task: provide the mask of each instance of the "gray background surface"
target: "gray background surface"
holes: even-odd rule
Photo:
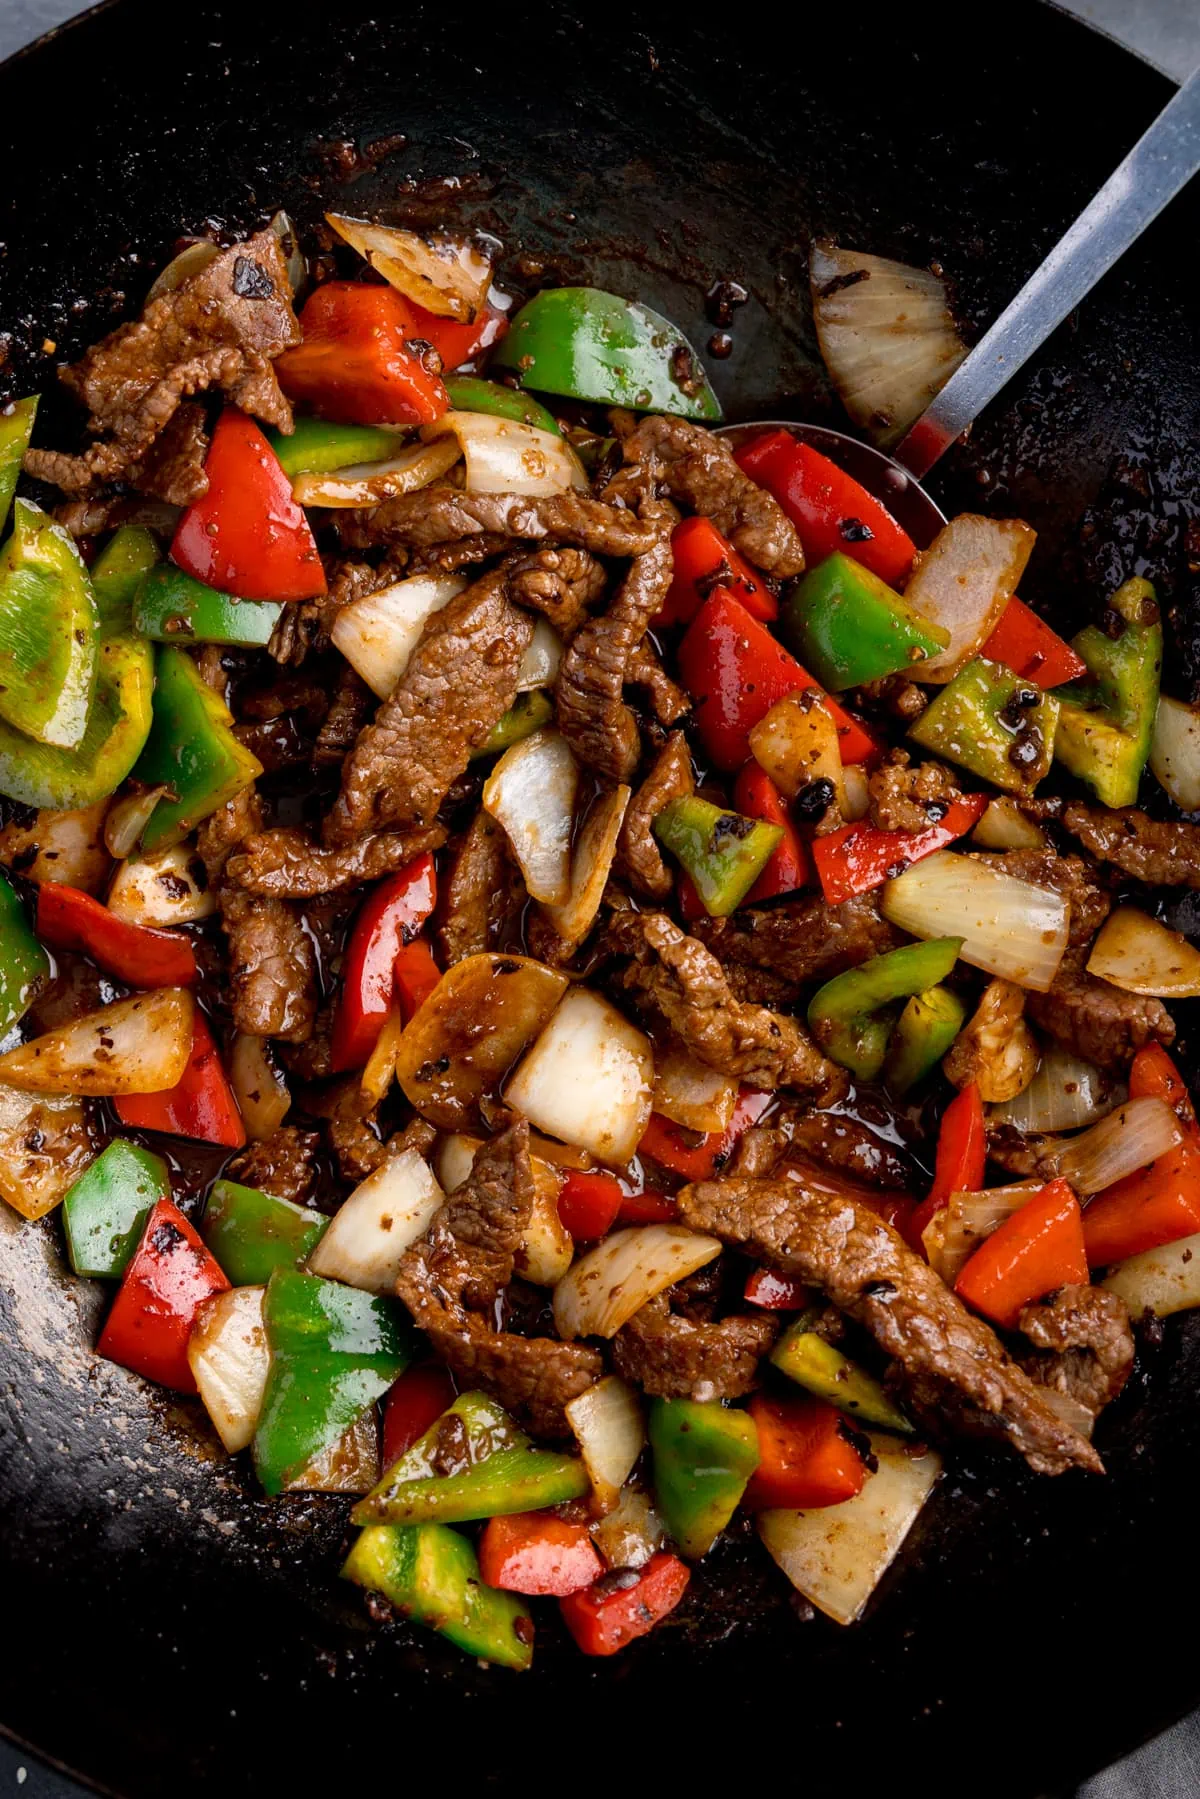
[[[1179,81],[1200,65],[1200,0],[1064,0],[1067,9],[1123,42]],[[1200,1793],[1200,1716],[1199,1712],[1123,1762],[1103,1772],[1079,1791],[1078,1799],[1191,1799]],[[0,59],[81,10],[76,0],[0,0]],[[0,1799],[79,1799],[79,1787],[46,1769],[0,1740]]]

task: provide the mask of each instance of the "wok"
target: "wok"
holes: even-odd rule
[[[0,1221],[0,1714],[8,1731],[96,1783],[125,1795],[354,1790],[435,1778],[503,1790],[569,1780],[600,1790],[669,1778],[708,1791],[728,1772],[773,1786],[1028,1795],[1077,1780],[1200,1701],[1200,1664],[1185,1642],[1200,1599],[1195,1523],[1200,1456],[1200,1319],[1175,1320],[1099,1433],[1110,1477],[1039,1481],[982,1454],[959,1455],[860,1627],[803,1619],[753,1543],[727,1542],[669,1625],[609,1663],[583,1662],[547,1619],[530,1675],[484,1671],[430,1635],[368,1622],[360,1594],[335,1578],[347,1523],[341,1500],[297,1497],[268,1505],[217,1448],[197,1414],[89,1355],[104,1295],[63,1273],[53,1221],[28,1227],[5,1209]],[[465,219],[504,238],[514,281],[583,278],[649,300],[705,344],[704,294],[717,278],[738,278],[753,294],[735,318],[733,356],[711,366],[728,414],[841,420],[816,357],[804,268],[812,234],[946,268],[976,326],[993,317],[1169,95],[1166,79],[1037,0],[1013,0],[951,26],[944,7],[777,8],[751,17],[546,6],[291,4],[282,9],[115,0],[0,68],[0,318],[4,396],[52,383],[53,369],[128,313],[181,230],[247,227],[281,204],[308,224],[321,208]],[[1103,582],[1145,565],[1176,595],[1175,673],[1200,664],[1200,636],[1179,557],[1183,521],[1200,513],[1200,320],[1193,275],[1200,193],[1177,202],[939,470],[933,489],[948,513],[968,507],[1026,516],[1041,535],[1027,592],[1069,627]]]

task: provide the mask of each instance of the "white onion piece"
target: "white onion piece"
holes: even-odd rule
[[[990,1108],[989,1123],[1005,1123],[1027,1134],[1077,1130],[1100,1120],[1126,1097],[1125,1087],[1094,1066],[1055,1044],[1045,1047],[1037,1072],[1029,1086],[1016,1098]]]
[[[964,855],[942,850],[917,863],[884,886],[880,908],[891,923],[919,938],[964,937],[960,959],[1036,992],[1049,990],[1067,944],[1069,907],[1063,897]]]
[[[300,474],[293,482],[293,498],[302,506],[335,508],[370,507],[390,498],[417,491],[431,484],[450,469],[459,459],[459,449],[453,438],[440,438],[435,441],[408,444],[394,456],[377,461],[351,465],[329,472]]]
[[[587,488],[588,480],[578,456],[564,437],[520,421],[483,413],[450,410],[424,429],[425,439],[437,441],[449,434],[457,441],[465,460],[465,487],[469,493],[510,493],[532,498]]]
[[[191,1055],[194,1009],[193,995],[183,988],[164,988],[122,999],[0,1055],[0,1079],[25,1091],[99,1096],[159,1092],[174,1086],[180,1079]]]
[[[491,262],[475,244],[437,233],[421,234],[401,228],[384,226],[328,212],[325,221],[394,287],[434,315],[471,323],[485,302],[491,279]]]
[[[383,1294],[393,1291],[403,1253],[427,1230],[445,1195],[425,1162],[414,1150],[407,1150],[384,1162],[354,1190],[335,1215],[308,1261],[310,1272],[374,1293]]]
[[[1200,995],[1200,952],[1186,938],[1133,906],[1121,905],[1112,912],[1095,939],[1087,963],[1088,972],[1128,992],[1173,1000]]]
[[[285,1480],[281,1489],[286,1492],[305,1491],[367,1494],[378,1482],[382,1473],[380,1457],[379,1426],[375,1406],[369,1406],[347,1429],[339,1439],[317,1455],[303,1468]]]
[[[991,800],[971,834],[971,841],[986,850],[1000,852],[1012,850],[1045,850],[1048,840],[1036,824],[1026,817],[1014,800],[1005,796]]]
[[[109,855],[115,860],[122,861],[128,858],[136,847],[158,802],[170,790],[164,783],[125,796],[111,803],[104,819],[104,843]]]
[[[918,679],[923,683],[945,683],[982,647],[1014,592],[1032,552],[1037,533],[1020,519],[997,520],[965,513],[949,521],[927,549],[919,554],[904,592],[905,601],[925,618],[950,632],[948,646],[920,665]]]
[[[530,1218],[514,1257],[514,1263],[519,1273],[535,1285],[551,1287],[565,1274],[572,1260],[574,1245],[559,1216],[558,1197],[563,1178],[559,1169],[536,1155],[530,1155],[535,1189]],[[482,1139],[458,1133],[442,1137],[437,1150],[437,1174],[446,1193],[452,1193],[468,1178]]]
[[[582,986],[574,986],[565,996],[506,1086],[506,1100],[539,1129],[590,1151],[601,1161],[621,1167],[633,1157],[650,1117],[654,1070],[650,1041],[603,997]]]
[[[867,772],[858,764],[843,765],[843,816],[847,822],[854,822],[865,816],[869,809],[869,784]]]
[[[288,277],[293,296],[299,292],[307,277],[307,263],[300,245],[299,235],[293,222],[285,210],[280,210],[270,219],[268,228],[279,238],[287,269]]]
[[[266,1141],[282,1123],[290,1109],[291,1096],[282,1073],[273,1058],[268,1039],[240,1032],[235,1035],[230,1052],[229,1067],[230,1079],[248,1135],[252,1141]]]
[[[621,1491],[614,1507],[592,1530],[593,1541],[609,1569],[642,1568],[665,1545],[668,1535],[664,1521],[656,1510],[649,1494],[634,1486],[626,1486]]]
[[[667,1048],[656,1053],[653,1110],[684,1128],[704,1132],[724,1131],[731,1122],[738,1093],[738,1083],[698,1060],[679,1041],[672,1041]]]
[[[563,655],[563,643],[546,618],[539,616],[535,623],[532,639],[523,657],[518,673],[518,692],[552,687],[557,679]]]
[[[983,1191],[956,1191],[925,1228],[922,1239],[930,1265],[947,1285],[953,1286],[959,1274],[979,1245],[1035,1193],[1042,1190],[1043,1182],[1033,1179]]]
[[[1061,1145],[1054,1153],[1054,1172],[1067,1180],[1081,1197],[1092,1195],[1146,1166],[1183,1140],[1185,1134],[1173,1110],[1159,1097],[1145,1097],[1129,1100],[1080,1135]]]
[[[1162,694],[1159,699],[1154,733],[1149,758],[1150,767],[1162,787],[1181,809],[1188,812],[1200,811],[1200,711]]]
[[[159,928],[195,922],[213,914],[216,902],[203,865],[193,845],[180,844],[149,856],[125,861],[117,867],[107,898],[107,907],[115,916],[136,924]]]
[[[25,1219],[39,1219],[59,1204],[74,1183],[95,1158],[83,1102],[74,1096],[34,1095],[0,1083],[0,1196]]]
[[[510,747],[498,760],[484,787],[482,797],[483,808],[502,825],[531,897],[552,905],[561,905],[569,898],[571,841],[579,776],[578,766],[566,739],[555,729],[542,729]]]
[[[89,807],[75,810],[40,809],[28,826],[12,820],[0,831],[0,864],[18,870],[25,878],[36,883],[64,883],[98,896],[107,880],[113,864],[103,838],[107,799]]]
[[[930,271],[884,258],[850,251],[824,240],[813,246],[810,260],[813,312],[821,354],[848,415],[880,444],[893,444],[930,403],[967,353],[948,308],[944,282]]]
[[[558,1334],[567,1341],[584,1336],[612,1337],[644,1304],[675,1283],[718,1257],[723,1247],[717,1238],[697,1233],[675,1223],[626,1228],[607,1237],[578,1260],[554,1290],[553,1307]]]
[[[187,1359],[201,1399],[226,1451],[232,1455],[246,1448],[254,1436],[269,1373],[270,1356],[262,1314],[265,1287],[251,1286],[224,1291],[201,1304],[187,1346]]]
[[[566,1415],[580,1447],[598,1505],[606,1513],[616,1505],[620,1493],[647,1441],[642,1410],[635,1392],[618,1375],[605,1376],[566,1406]]]
[[[1135,1255],[1115,1266],[1099,1284],[1124,1299],[1133,1317],[1138,1318],[1148,1311],[1161,1318],[1200,1306],[1200,1235],[1194,1235]]]
[[[333,644],[380,699],[388,699],[402,677],[428,619],[465,589],[466,578],[453,575],[415,575],[384,589],[349,602],[338,613],[330,634]]]
[[[360,1089],[367,1103],[378,1105],[386,1096],[392,1085],[404,1027],[403,1016],[398,1006],[393,1003],[360,1076]]]
[[[913,1453],[884,1433],[871,1433],[870,1444],[879,1466],[855,1497],[836,1505],[811,1510],[771,1509],[761,1512],[756,1522],[765,1547],[795,1588],[816,1607],[839,1624],[850,1625],[860,1616],[876,1587],[895,1558],[941,1472],[941,1459],[935,1452]]]
[[[160,272],[149,289],[146,298],[147,304],[167,293],[175,290],[188,280],[202,272],[221,252],[220,246],[208,240],[199,240],[185,246]]]
[[[631,787],[622,785],[608,791],[594,801],[578,834],[571,856],[570,890],[563,905],[545,907],[546,914],[563,946],[574,949],[591,930],[598,912],[612,867],[625,814],[631,795]]]
[[[749,732],[749,745],[755,760],[787,799],[792,799],[812,781],[823,778],[831,780],[839,810],[844,816],[844,777],[837,726],[823,705],[809,701],[814,688],[784,695]]]

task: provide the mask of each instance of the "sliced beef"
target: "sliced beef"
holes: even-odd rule
[[[218,902],[227,939],[231,1007],[236,1028],[249,1035],[279,1038],[291,1042],[303,1041],[311,1034],[317,1007],[315,954],[301,921],[284,900],[263,897],[226,884],[219,893]]]
[[[798,1003],[801,991],[799,985],[768,969],[735,962],[722,963],[728,988],[734,998],[749,1004],[765,1006],[775,1011],[791,1011]]]
[[[270,896],[303,899],[348,890],[393,872],[424,851],[439,848],[447,835],[441,825],[423,829],[367,835],[345,848],[327,849],[315,844],[307,832],[297,827],[280,827],[250,836],[228,863],[229,880],[249,892]]]
[[[818,895],[791,900],[772,908],[745,908],[726,918],[697,920],[693,932],[724,965],[736,963],[763,969],[797,984],[817,978],[827,978],[898,946],[905,940],[878,912],[878,896],[869,892],[831,907]]]
[[[304,1112],[325,1121],[328,1140],[343,1179],[357,1184],[387,1160],[388,1152],[378,1122],[378,1106],[363,1093],[357,1074],[339,1079],[320,1089],[307,1093],[304,1098]]]
[[[347,664],[339,673],[328,710],[321,724],[313,746],[311,759],[314,767],[339,767],[370,719],[377,705],[376,697],[357,673]]]
[[[683,732],[674,732],[667,741],[649,774],[634,795],[626,812],[618,844],[618,866],[635,890],[658,901],[669,898],[673,890],[673,878],[665,863],[652,830],[653,819],[674,799],[690,795],[694,790],[691,756]]]
[[[89,410],[88,430],[98,440],[79,457],[37,450],[26,453],[26,471],[71,493],[85,493],[99,483],[150,470],[159,492],[182,446],[182,437],[166,449],[161,467],[146,463],[147,454],[185,399],[212,386],[222,389],[232,404],[285,431],[292,430],[292,412],[276,381],[269,360],[300,340],[284,259],[275,233],[267,230],[222,252],[197,274],[147,304],[140,318],[117,329],[60,374],[63,381]]]
[[[612,1340],[612,1356],[617,1373],[649,1394],[666,1398],[685,1398],[702,1401],[740,1398],[755,1388],[761,1358],[769,1353],[778,1333],[779,1321],[764,1311],[753,1315],[732,1315],[720,1321],[695,1321],[673,1311],[666,1293],[642,1306]]]
[[[900,672],[860,686],[851,694],[851,705],[857,696],[859,705],[882,705],[890,716],[906,724],[911,724],[923,713],[929,702],[926,692]]]
[[[527,897],[521,877],[508,852],[507,839],[501,826],[481,808],[468,828],[452,847],[446,871],[441,877],[435,937],[446,967],[466,957],[504,945],[517,923]]]
[[[986,1323],[968,1313],[956,1296],[884,1220],[852,1198],[813,1191],[795,1180],[757,1181],[724,1179],[685,1187],[679,1196],[680,1215],[693,1229],[712,1233],[755,1258],[822,1290],[832,1303],[869,1331],[895,1363],[910,1406],[923,1418],[949,1431],[1007,1439],[1037,1473],[1057,1474],[1073,1466],[1103,1472],[1098,1454],[1053,1413]]]
[[[1115,810],[1073,802],[1065,806],[1060,819],[1066,830],[1079,839],[1092,855],[1149,886],[1178,886],[1200,889],[1200,825],[1183,821],[1156,821],[1134,808]]]
[[[696,939],[688,936],[662,913],[621,913],[613,918],[603,944],[607,953],[630,958],[617,975],[617,984],[662,1017],[692,1053],[707,1064],[751,1086],[768,1090],[784,1084],[828,1099],[845,1091],[846,1073],[824,1058],[795,1020],[733,999],[718,960]]]
[[[320,1143],[319,1133],[285,1125],[280,1127],[267,1139],[252,1143],[229,1163],[224,1172],[227,1178],[301,1205],[311,1197],[316,1181],[316,1158]]]
[[[651,712],[656,722],[665,728],[675,725],[691,710],[691,701],[682,688],[667,673],[649,638],[645,636],[630,655],[626,679],[630,685],[643,689]]]
[[[389,560],[398,564],[399,559],[404,559],[406,572],[413,575],[422,573],[451,574],[496,558],[512,549],[512,540],[504,534],[481,532],[473,536],[442,543],[435,543],[412,549],[400,544],[392,545],[388,552]]]
[[[544,615],[565,642],[570,640],[588,613],[604,593],[608,579],[606,569],[585,549],[563,546],[540,549],[513,559],[507,566],[511,597],[519,604]]]
[[[1027,883],[1053,891],[1070,903],[1068,946],[1075,949],[1090,942],[1111,910],[1112,898],[1098,883],[1095,868],[1077,856],[1060,856],[1049,850],[1020,850],[997,854],[979,854],[976,859]]]
[[[205,462],[209,441],[204,408],[198,402],[184,401],[176,410],[142,459],[126,471],[125,478],[138,492],[179,507],[187,506],[207,492],[208,483]]]
[[[339,613],[350,602],[393,584],[398,576],[384,564],[378,568],[351,558],[326,556],[323,560],[327,590],[322,594],[284,607],[270,639],[268,651],[275,661],[285,665],[298,666],[309,653],[329,649],[331,631]]]
[[[1045,1301],[1024,1307],[1017,1325],[1040,1353],[1022,1360],[1033,1382],[1069,1397],[1096,1415],[1121,1393],[1133,1369],[1135,1345],[1127,1307],[1119,1295],[1090,1285],[1066,1285]]]
[[[576,492],[529,498],[509,493],[472,493],[449,487],[433,487],[387,501],[370,510],[345,512],[337,521],[342,540],[349,548],[366,548],[381,544],[401,544],[422,548],[486,534],[494,539],[541,541],[548,538],[585,549],[598,556],[633,557],[648,551],[659,536],[656,529],[633,514]]]
[[[677,417],[649,416],[623,441],[622,450],[627,464],[651,467],[676,501],[709,518],[745,558],[764,572],[786,578],[802,572],[805,560],[799,534],[773,497],[742,473],[724,441],[704,428]]]
[[[902,1152],[859,1120],[833,1112],[806,1110],[790,1105],[785,1107],[788,1151],[791,1158],[806,1158],[835,1173],[842,1174],[873,1188],[899,1192],[912,1188],[916,1179],[914,1167]]]
[[[987,1157],[1014,1180],[1041,1178],[1047,1181],[1054,1178],[1062,1139],[1052,1134],[1023,1132],[1010,1125],[1002,1123],[989,1125],[987,1133]]]
[[[323,825],[324,842],[333,849],[352,844],[369,833],[432,825],[449,786],[467,767],[471,750],[481,744],[515,698],[521,661],[532,635],[532,620],[509,601],[505,573],[494,570],[430,617],[397,687],[362,734],[343,765],[341,793]]]
[[[1087,948],[1067,949],[1049,991],[1026,994],[1026,1014],[1032,1022],[1078,1056],[1115,1075],[1127,1072],[1135,1053],[1153,1040],[1168,1048],[1175,1039],[1175,1023],[1160,999],[1129,993],[1089,974],[1086,969]]]
[[[943,819],[953,802],[960,797],[960,791],[949,771],[935,761],[912,766],[907,751],[895,749],[882,766],[875,770],[868,781],[869,813],[872,823],[884,831],[920,832]]]

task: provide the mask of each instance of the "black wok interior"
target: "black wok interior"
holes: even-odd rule
[[[662,1777],[703,1792],[728,1777],[795,1789],[947,1791],[1019,1799],[1080,1778],[1200,1700],[1190,1623],[1200,1602],[1194,1482],[1200,1477],[1200,1319],[1174,1320],[1098,1433],[1110,1477],[1039,1480],[1000,1460],[958,1455],[862,1626],[802,1619],[754,1542],[724,1544],[668,1625],[610,1662],[584,1663],[543,1616],[534,1671],[522,1677],[479,1668],[431,1635],[369,1622],[359,1592],[336,1579],[347,1508],[333,1497],[264,1502],[208,1434],[195,1404],[173,1403],[89,1352],[104,1295],[63,1272],[53,1223],[0,1215],[0,1719],[18,1737],[121,1795],[347,1790],[439,1779],[505,1790],[551,1780],[640,1787]],[[780,8],[756,15],[475,4],[195,6],[116,0],[0,72],[0,399],[53,383],[53,370],[133,308],[181,231],[249,227],[281,205],[309,224],[325,202],[387,218],[462,218],[503,238],[514,283],[583,278],[647,300],[706,343],[705,291],[721,277],[747,285],[729,360],[710,364],[728,415],[840,419],[816,357],[805,270],[812,235],[946,268],[969,324],[993,317],[1169,95],[1167,80],[1037,0],[952,19],[945,7]],[[1182,527],[1200,508],[1200,313],[1194,294],[1200,191],[1177,203],[944,465],[933,484],[943,507],[1023,515],[1041,535],[1026,593],[1072,627],[1102,581],[1145,565],[1175,598],[1174,692],[1200,667],[1200,586],[1189,592]],[[1200,1038],[1185,1006],[1180,1039],[1189,1072]]]

